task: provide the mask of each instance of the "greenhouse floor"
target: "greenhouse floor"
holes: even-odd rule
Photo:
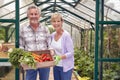
[[[14,72],[15,72],[13,68],[5,77],[0,78],[0,80],[15,80],[14,77]],[[53,74],[52,69],[51,67],[49,80],[55,80],[53,78]],[[74,74],[72,74],[72,80],[77,80]],[[20,75],[20,80],[22,80],[22,72]],[[37,80],[40,80],[38,78],[40,77],[38,75]]]

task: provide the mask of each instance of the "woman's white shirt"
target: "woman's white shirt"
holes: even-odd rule
[[[62,35],[57,41],[54,39],[52,39],[51,46],[55,51],[55,54],[60,56],[62,52],[62,48],[61,44],[62,38],[61,40]],[[58,64],[55,66],[62,66],[62,60],[60,60]]]

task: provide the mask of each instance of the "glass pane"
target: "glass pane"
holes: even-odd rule
[[[120,25],[106,25],[106,27],[104,29],[104,40],[102,41],[104,41],[103,45],[104,53],[104,57],[109,58],[120,58],[120,27],[119,29]]]
[[[103,63],[103,80],[120,80],[120,61],[119,63],[115,63],[111,62],[109,63]]]

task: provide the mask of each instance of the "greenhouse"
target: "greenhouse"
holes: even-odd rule
[[[56,12],[58,12],[62,15],[63,19],[63,29],[69,32],[70,35],[72,39],[74,47],[74,68],[72,71],[72,79],[70,80],[120,80],[120,34],[120,4],[120,0],[1,0],[0,3],[0,80],[25,80],[26,75],[26,71],[20,66],[19,67],[15,67],[11,64],[9,50],[12,49],[19,49],[20,45],[19,46],[20,40],[20,30],[24,27],[28,26],[29,22],[27,10],[29,6],[33,6],[34,5],[38,7],[41,11],[40,20],[39,19],[40,25],[46,26],[49,30],[51,35],[55,30],[52,25],[51,22],[51,15]],[[49,80],[54,80],[52,70],[54,66],[48,66],[50,67],[50,71]],[[39,80],[38,75],[37,76],[37,80]]]

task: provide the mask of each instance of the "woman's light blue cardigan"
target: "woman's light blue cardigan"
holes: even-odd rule
[[[61,46],[62,44],[62,53],[60,54],[65,54],[67,58],[62,60],[63,67],[63,71],[66,72],[69,70],[74,68],[74,48],[72,39],[69,33],[65,30],[64,31],[61,37],[62,37]],[[57,32],[53,32],[51,35],[51,40],[54,39],[55,33]],[[57,46],[57,45],[56,44],[56,46]]]

